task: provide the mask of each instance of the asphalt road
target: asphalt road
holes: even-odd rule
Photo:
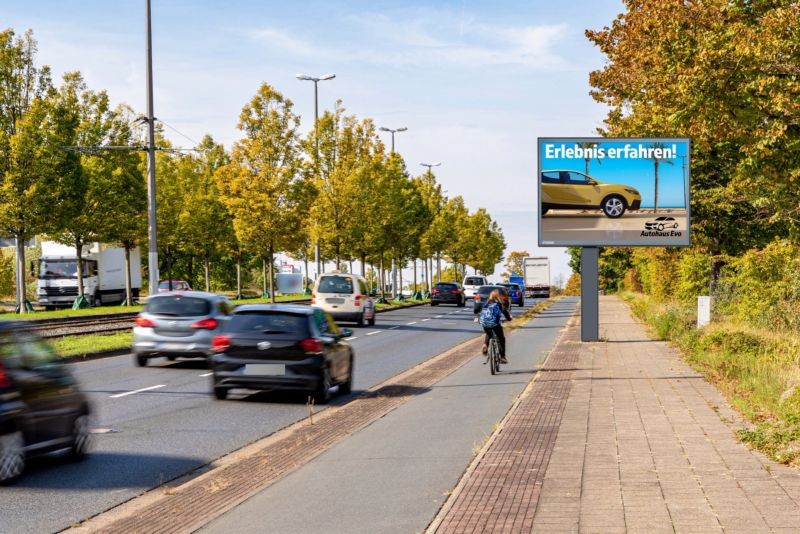
[[[129,499],[163,482],[179,476],[307,416],[304,395],[285,393],[233,394],[231,400],[217,401],[211,397],[209,372],[201,361],[168,362],[157,358],[146,368],[135,367],[130,354],[117,357],[73,364],[72,369],[93,404],[96,432],[95,451],[83,462],[71,463],[56,455],[32,461],[24,476],[11,487],[0,488],[0,532],[49,532],[61,530]],[[480,333],[480,327],[473,322],[470,304],[466,308],[425,306],[398,310],[378,315],[376,327],[355,328],[351,342],[355,351],[355,391],[369,388]]]

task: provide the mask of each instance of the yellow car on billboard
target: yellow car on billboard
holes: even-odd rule
[[[639,209],[641,204],[641,194],[634,188],[626,185],[605,183],[599,181],[581,172],[569,170],[550,170],[541,172],[541,207],[543,215],[552,209],[601,209],[608,218],[617,218],[622,216],[626,210],[634,211]]]

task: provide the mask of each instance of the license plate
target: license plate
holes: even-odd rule
[[[343,298],[327,298],[326,301],[329,304],[342,304],[345,302]]]
[[[285,364],[246,364],[243,369],[242,374],[249,376],[281,376],[285,375]]]
[[[194,345],[188,346],[186,344],[178,343],[162,343],[159,347],[160,350],[167,351],[179,351],[190,350],[195,347],[192,346]]]

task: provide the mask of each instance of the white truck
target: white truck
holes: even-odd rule
[[[523,260],[523,272],[526,297],[537,298],[550,298],[550,261],[548,257],[525,257]]]
[[[78,295],[77,268],[77,259],[75,247],[49,241],[41,241],[42,253],[38,261],[37,282],[37,295],[39,304],[48,309],[59,307],[71,306]],[[83,272],[84,294],[88,301],[94,305],[123,303],[125,299],[125,248],[115,247],[99,243],[86,244],[83,250]],[[133,299],[138,298],[142,283],[140,250],[135,248],[130,251],[130,274]]]

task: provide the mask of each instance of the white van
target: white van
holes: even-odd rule
[[[375,303],[369,292],[368,286],[364,278],[356,274],[338,273],[326,273],[319,276],[315,283],[312,298],[312,305],[319,307],[330,314],[335,320],[352,321],[356,322],[358,326],[362,326],[366,323],[370,326],[375,325]]]
[[[463,290],[466,298],[473,298],[477,292],[478,288],[484,285],[489,285],[487,277],[480,275],[474,275],[470,276],[465,276],[462,284]]]

